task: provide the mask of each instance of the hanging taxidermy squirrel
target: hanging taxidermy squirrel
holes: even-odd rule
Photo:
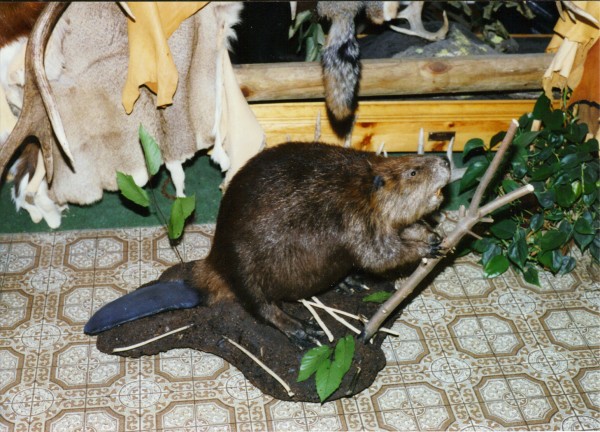
[[[341,137],[350,132],[354,120],[354,116],[357,106],[357,100],[361,70],[359,45],[356,36],[354,19],[356,15],[364,9],[367,17],[375,24],[379,24],[397,17],[399,2],[367,1],[348,2],[328,1],[319,1],[317,7],[317,11],[320,17],[329,19],[331,23],[326,43],[321,56],[326,104],[330,121],[335,132]]]

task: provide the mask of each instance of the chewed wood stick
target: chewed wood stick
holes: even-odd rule
[[[362,332],[349,323],[344,319],[340,317],[335,313],[328,308],[324,308],[325,311],[336,320],[348,328],[352,331],[357,334],[361,333]],[[325,306],[318,298],[313,296],[312,300],[319,305]]]
[[[315,310],[309,302],[301,298],[300,302],[308,309],[311,314],[315,319],[320,327],[322,328],[326,335],[330,343],[334,340],[334,336],[319,316]]]
[[[294,394],[291,390],[291,388],[284,380],[249,351],[239,344],[227,337],[223,338],[233,345],[245,354],[262,368],[266,372],[280,383],[284,388],[290,397],[294,396]]]
[[[310,306],[319,308],[333,313],[338,315],[342,315],[347,317],[352,318],[363,323],[368,321],[366,317],[357,315],[338,309],[327,306],[322,303],[311,302],[304,299],[305,304]],[[399,336],[401,335],[397,332],[388,328],[382,327],[378,330],[380,331],[394,336]]]
[[[183,326],[152,338],[129,346],[116,348],[113,349],[112,353],[122,352],[130,350],[141,347],[174,334],[184,331],[193,326],[195,324],[188,324],[190,325]]]

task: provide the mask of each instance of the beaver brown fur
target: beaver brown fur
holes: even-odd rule
[[[314,342],[317,333],[309,326],[286,314],[277,304],[282,301],[293,301],[312,296],[334,287],[354,269],[380,274],[419,260],[424,257],[437,255],[441,239],[420,219],[438,208],[443,199],[441,190],[450,180],[450,168],[447,159],[433,156],[406,156],[385,158],[367,152],[319,143],[286,143],[263,151],[250,160],[233,178],[225,193],[220,206],[212,248],[205,259],[177,265],[166,270],[150,288],[182,281],[186,287],[195,287],[201,294],[203,304],[239,299],[251,313],[277,328],[297,343]],[[91,335],[103,325],[91,324],[93,317],[85,328]],[[169,291],[162,290],[163,296],[168,304]],[[160,310],[174,308],[166,304]]]

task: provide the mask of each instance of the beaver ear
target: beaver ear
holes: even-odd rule
[[[373,180],[373,184],[374,190],[378,190],[379,189],[383,186],[385,185],[385,181],[381,175],[376,175]]]

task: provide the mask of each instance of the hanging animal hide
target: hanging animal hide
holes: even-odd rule
[[[48,192],[49,197],[59,205],[68,203],[89,204],[102,198],[103,190],[116,190],[116,170],[131,174],[138,185],[144,185],[149,179],[138,138],[138,130],[140,123],[157,139],[166,165],[174,175],[178,195],[183,195],[183,171],[180,164],[190,158],[199,150],[213,147],[223,170],[229,169],[225,181],[250,157],[257,153],[264,143],[264,134],[242,95],[229,62],[227,39],[233,35],[231,28],[237,21],[242,5],[238,3],[211,3],[185,21],[175,30],[172,23],[161,29],[168,38],[168,48],[177,72],[176,89],[169,107],[157,109],[157,105],[168,105],[171,100],[162,98],[160,76],[154,89],[159,92],[159,98],[147,88],[141,87],[138,100],[130,100],[131,115],[124,112],[124,101],[128,91],[120,92],[126,82],[136,91],[139,85],[152,82],[143,77],[141,81],[128,81],[129,50],[127,18],[116,4],[98,3],[72,3],[58,22],[66,27],[64,34],[51,34],[47,51],[57,46],[65,60],[60,76],[49,80],[73,159],[72,167],[67,161],[56,142],[51,143],[53,164]],[[164,87],[167,95],[173,88],[171,79]],[[132,10],[135,17],[137,9],[133,5]]]

